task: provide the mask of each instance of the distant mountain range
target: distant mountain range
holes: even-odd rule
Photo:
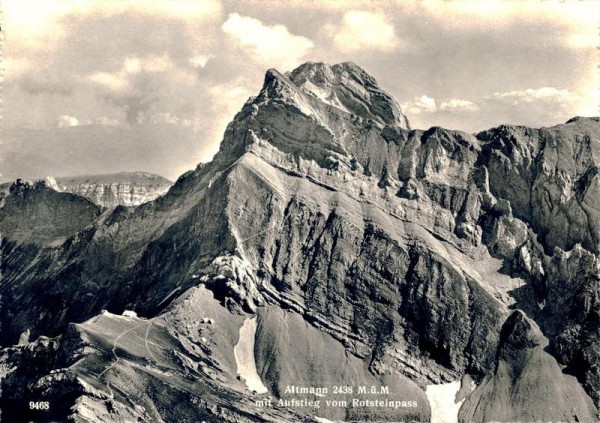
[[[119,205],[130,206],[136,206],[155,199],[166,193],[173,183],[162,176],[143,172],[121,172],[112,174],[86,175],[70,177],[46,177],[44,181],[48,187],[60,192],[67,192],[82,196],[101,206],[109,208]],[[5,183],[0,185],[0,190],[4,196],[8,195],[12,183]]]

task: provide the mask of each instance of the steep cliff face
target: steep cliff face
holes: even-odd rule
[[[498,197],[510,200],[515,216],[528,223],[536,233],[542,237],[544,245],[549,252],[556,246],[568,251],[578,243],[597,255],[600,251],[600,131],[599,118],[573,118],[564,125],[551,128],[535,129],[503,126],[478,134],[478,138],[483,141],[482,163],[488,168],[492,192]]]
[[[598,168],[600,164],[600,118],[573,118],[565,124],[550,128],[535,129],[504,126],[477,134],[482,141],[482,154],[480,160],[488,170],[490,191],[496,196],[508,200],[502,211],[503,217],[492,225],[484,224],[495,253],[506,259],[513,272],[521,273],[531,284],[515,292],[522,309],[535,319],[550,338],[550,346],[561,363],[568,365],[569,371],[576,375],[596,401],[600,400],[600,371],[597,366],[600,350],[597,327],[600,321],[600,264],[598,260],[600,241],[600,198]]]
[[[96,175],[72,177],[52,178],[56,183],[53,187],[62,192],[69,192],[89,199],[96,204],[108,208],[112,208],[118,205],[129,206],[135,206],[152,201],[166,193],[172,184],[172,182],[158,175],[142,172],[124,172],[115,174]]]
[[[550,340],[550,352],[577,377],[573,403],[591,405],[588,395],[598,395],[598,318],[597,197],[598,119],[580,119],[548,129],[501,127],[475,135],[438,128],[411,130],[397,103],[378,86],[375,80],[354,64],[329,65],[308,63],[285,75],[269,69],[260,93],[248,101],[227,128],[215,160],[183,175],[164,196],[134,208],[119,206],[78,222],[68,222],[79,206],[73,205],[69,212],[39,222],[48,228],[43,240],[21,236],[5,209],[19,200],[16,193],[9,194],[1,214],[3,282],[0,286],[0,342],[7,347],[49,335],[64,343],[73,321],[94,338],[87,364],[108,369],[104,372],[57,363],[71,377],[87,377],[87,383],[105,387],[135,373],[134,384],[118,385],[123,398],[116,398],[123,416],[141,416],[138,409],[125,402],[126,392],[146,392],[142,406],[165,421],[178,421],[165,411],[168,400],[148,394],[166,385],[187,391],[180,401],[191,404],[203,397],[199,390],[164,380],[158,371],[174,371],[176,378],[211,380],[211,395],[204,407],[226,409],[239,421],[259,415],[266,421],[300,421],[316,417],[370,420],[416,418],[427,421],[432,412],[421,387],[470,377],[480,385],[465,402],[464,418],[489,415],[477,405],[492,401],[499,365],[498,352],[507,342],[500,329],[514,307],[524,310]],[[265,386],[276,401],[289,384],[388,384],[394,395],[414,399],[419,407],[392,411],[379,407],[339,407],[324,413],[313,407],[257,408],[255,401],[234,407],[239,398],[250,398],[249,386]],[[165,330],[155,335],[176,352],[162,358],[148,347],[143,331],[153,334],[154,323]],[[255,319],[254,357],[239,357],[239,340],[247,337],[246,319]],[[136,366],[106,352],[135,334],[139,339],[122,347]],[[137,322],[100,313],[103,309],[119,314],[127,308],[152,319]],[[99,397],[76,390],[72,401],[96,408]],[[15,377],[11,383],[35,383],[46,370]],[[345,360],[346,377],[338,364],[317,359],[327,350],[331,361]],[[545,354],[542,368],[560,369],[552,356]],[[520,390],[517,403],[525,401],[526,390]],[[138,372],[149,359],[151,368]],[[26,203],[38,214],[37,203]],[[169,370],[169,359],[180,364]],[[578,407],[576,416],[589,416]],[[520,382],[515,377],[501,386]]]

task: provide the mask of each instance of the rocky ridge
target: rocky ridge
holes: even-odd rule
[[[228,322],[207,351],[197,330],[191,330],[201,317],[180,304],[181,316],[165,325],[194,362],[203,361],[226,392],[244,392],[233,380],[235,371],[230,352],[241,322],[237,316],[259,315],[256,350],[277,358],[276,373],[264,366],[261,352],[255,357],[265,385],[275,394],[284,382],[303,376],[291,367],[285,353],[292,342],[281,338],[280,355],[266,348],[278,328],[259,329],[271,314],[305,332],[307,352],[322,342],[336,342],[365,366],[367,379],[395,375],[419,386],[471,377],[480,386],[466,400],[461,422],[473,416],[496,416],[478,407],[501,391],[487,392],[499,377],[501,386],[530,383],[517,374],[507,381],[499,373],[498,353],[506,343],[501,328],[514,307],[525,311],[549,340],[549,350],[534,371],[556,373],[563,364],[583,387],[554,411],[560,417],[592,422],[599,384],[598,363],[599,270],[598,259],[598,160],[600,121],[596,118],[578,118],[552,128],[534,129],[504,126],[474,135],[438,128],[412,130],[396,102],[379,88],[375,80],[354,64],[330,65],[309,63],[285,75],[273,70],[267,72],[262,92],[248,101],[227,128],[220,150],[212,162],[182,176],[163,197],[133,209],[119,207],[96,216],[83,227],[72,227],[66,239],[26,237],[4,222],[16,221],[23,208],[41,208],[39,200],[2,210],[2,275],[0,317],[3,346],[50,336],[64,339],[69,323],[91,319],[103,309],[118,313],[130,308],[145,316],[163,319],[171,301],[175,306],[194,293],[202,303],[210,290],[220,305],[210,306]],[[307,374],[322,375],[322,384],[330,372],[307,360]],[[418,391],[420,419],[427,420],[430,409]],[[332,339],[325,341],[305,328],[306,322]],[[21,383],[34,383],[42,374],[21,376]],[[335,418],[354,418],[354,410],[346,410]],[[529,417],[515,406],[514,419]],[[4,350],[4,358],[17,354],[13,347]],[[153,383],[154,376],[139,382],[143,388]],[[231,404],[214,396],[215,407]],[[268,410],[262,418],[278,421]],[[43,224],[61,228],[61,220]],[[579,404],[576,414],[569,414],[573,403]],[[109,376],[95,376],[99,384]]]

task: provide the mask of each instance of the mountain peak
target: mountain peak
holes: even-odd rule
[[[348,62],[332,65],[320,62],[306,62],[290,72],[283,74],[274,69],[268,70],[265,77],[265,88],[276,86],[285,86],[293,91],[297,90],[312,100],[317,100],[327,106],[331,106],[348,114],[370,120],[382,127],[389,125],[406,129],[410,129],[408,121],[402,112],[398,103],[387,93],[380,88],[376,80],[358,65]]]
[[[333,65],[321,62],[306,62],[289,73],[289,77],[295,84],[299,86],[309,81],[320,86],[330,86],[333,84],[347,84],[349,78],[357,82],[364,87],[370,86],[371,87],[379,88],[376,80],[363,69],[359,66],[352,62],[345,62]]]
[[[392,97],[380,88],[376,80],[362,68],[351,62],[345,62],[333,65],[322,63],[309,62],[300,66],[288,75],[294,84],[304,91],[311,94],[332,105],[346,110],[352,114],[373,120],[384,125],[398,126],[405,129],[409,129],[409,124],[400,107]]]

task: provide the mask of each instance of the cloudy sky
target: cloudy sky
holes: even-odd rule
[[[225,126],[248,97],[260,90],[265,70],[273,67],[285,72],[306,61],[340,62],[353,61],[368,71],[402,106],[414,128],[427,128],[436,125],[473,132],[506,123],[543,127],[558,124],[576,115],[599,116],[599,29],[600,3],[595,1],[355,1],[121,0],[1,0],[4,73],[0,149],[0,180],[123,170],[147,170],[173,178],[215,154]]]

